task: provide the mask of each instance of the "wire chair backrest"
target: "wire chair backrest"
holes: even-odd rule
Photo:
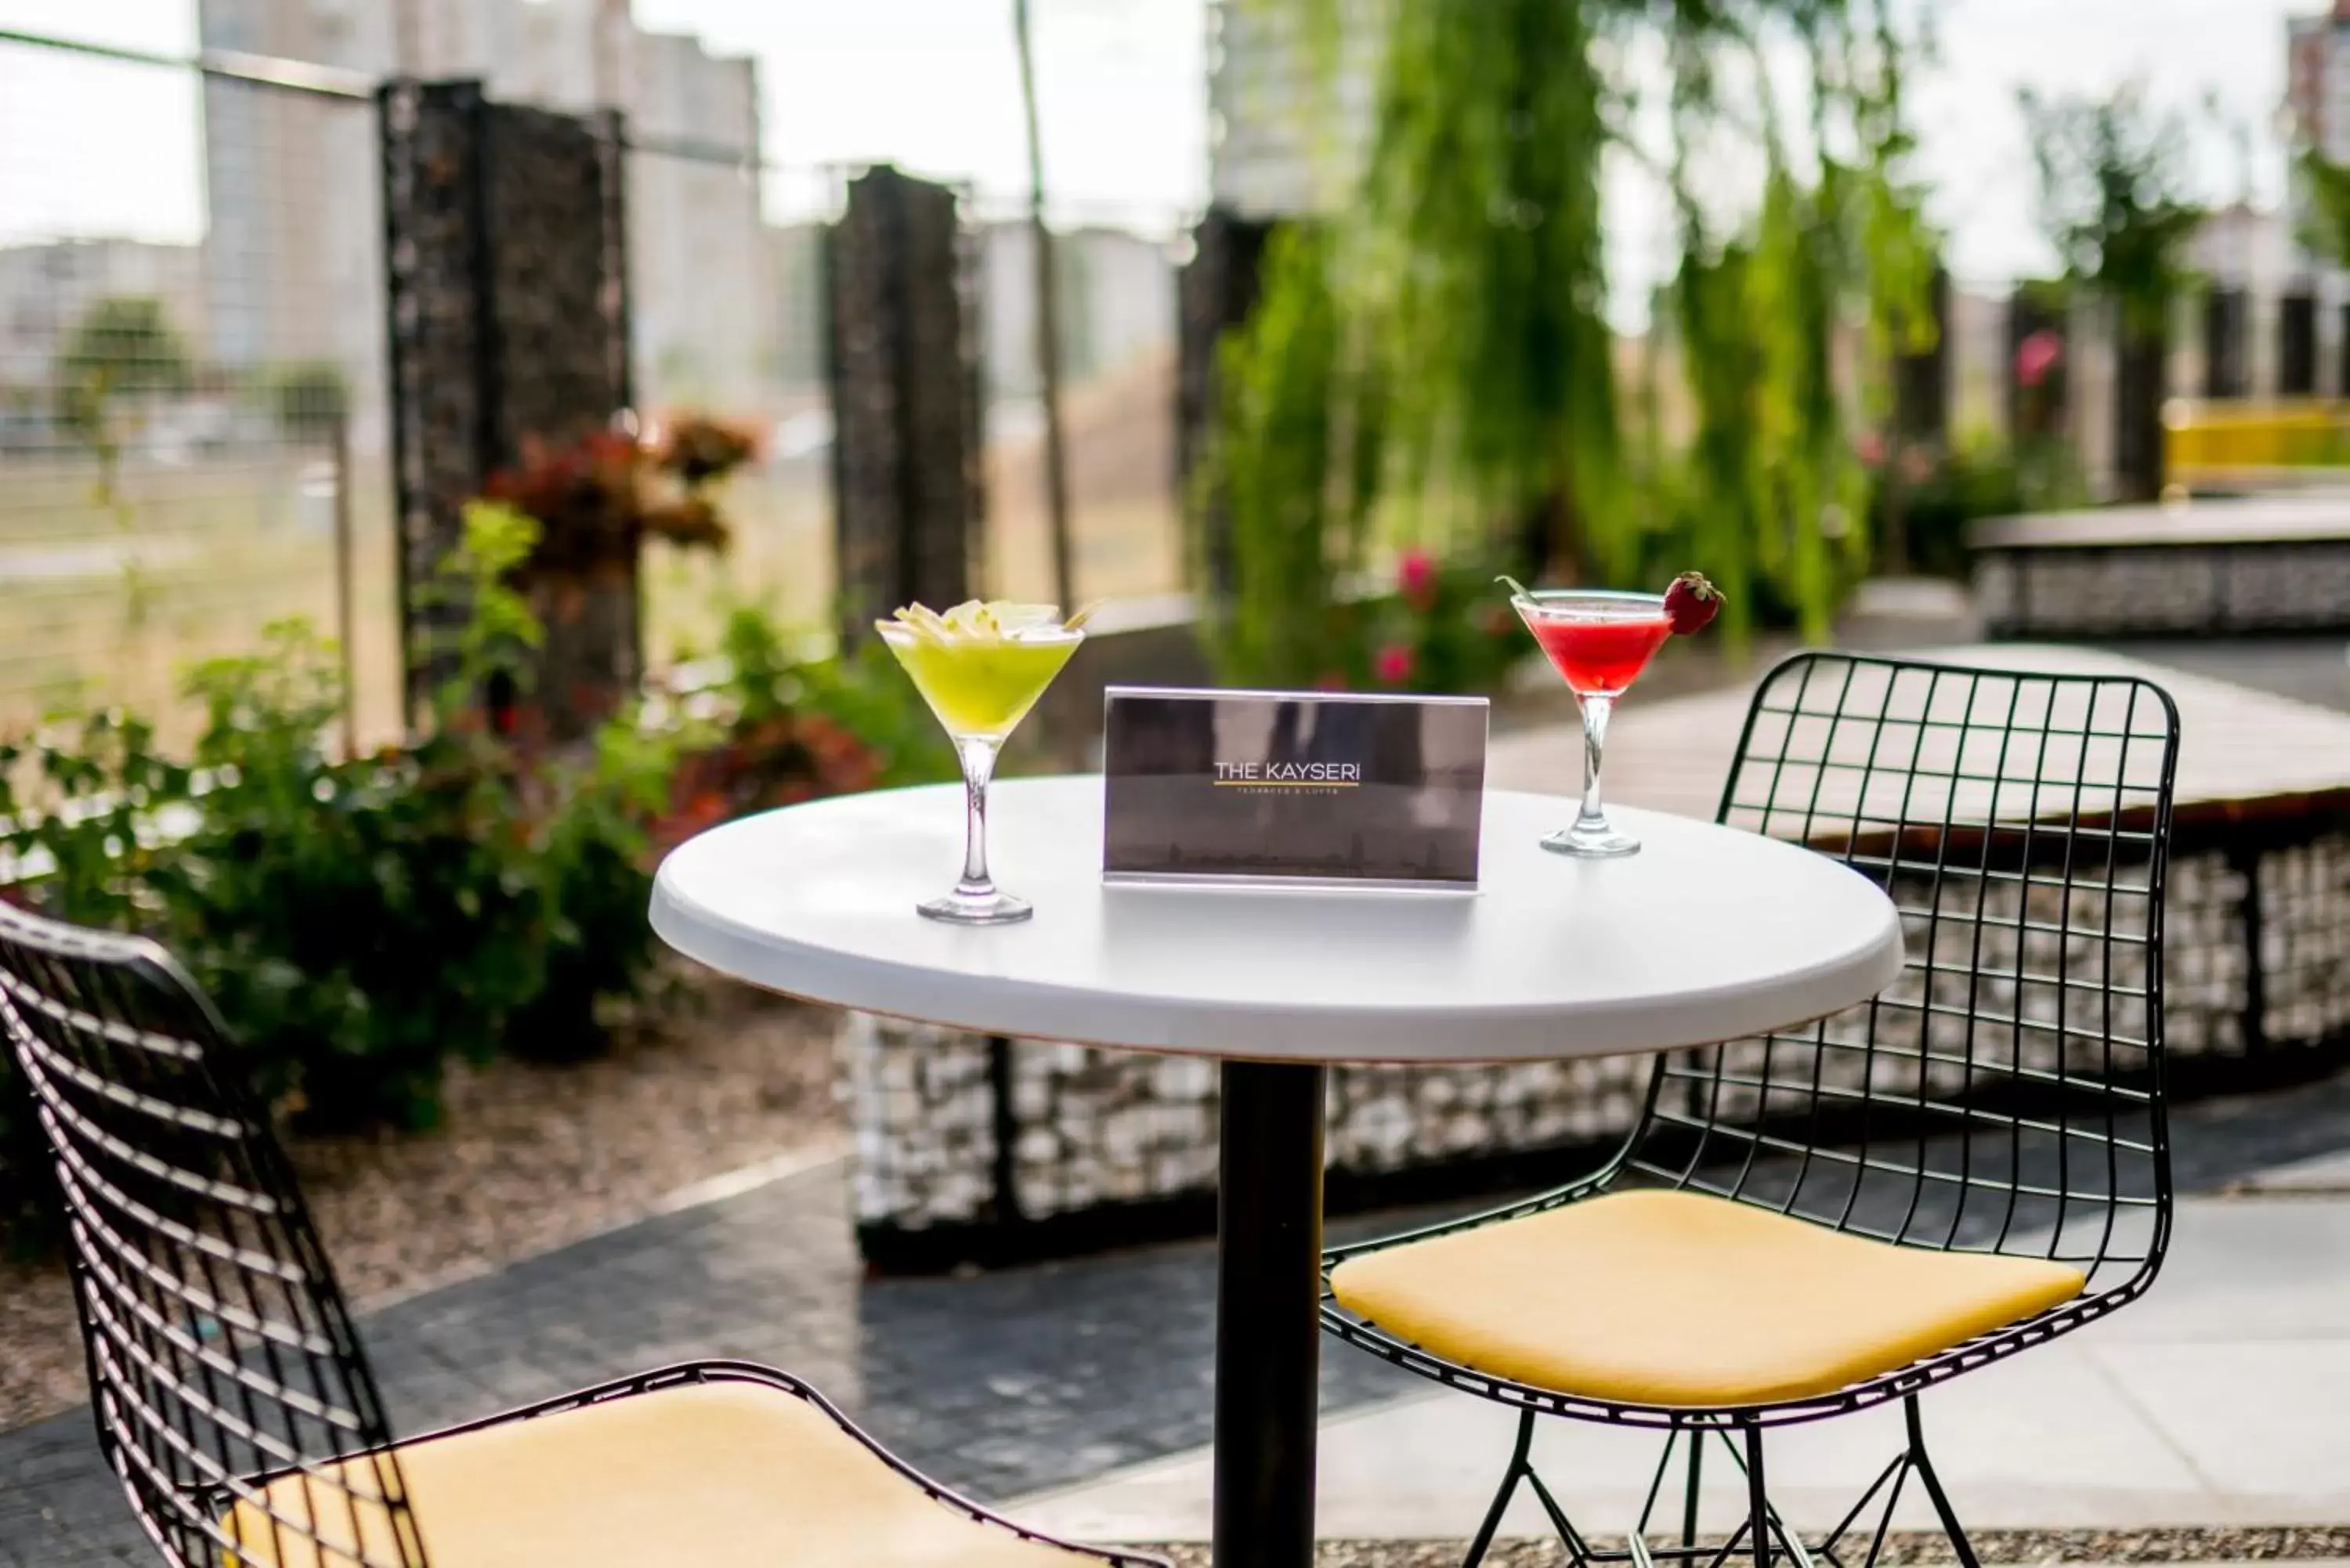
[[[84,930],[0,904],[0,1023],[51,1153],[70,1242],[73,1279],[100,1444],[146,1531],[178,1568],[329,1562],[342,1568],[424,1568],[378,1389],[269,1119],[210,1004],[164,950],[140,939]]]
[[[2129,676],[2046,674],[1818,652],[1795,655],[1769,672],[1753,697],[1718,814],[1724,824],[1804,843],[1835,857],[1887,891],[1901,912],[1908,959],[1902,977],[1876,1000],[1805,1028],[1661,1057],[1643,1122],[1626,1148],[1624,1177],[1719,1194],[1906,1245],[2037,1255],[2082,1266],[2095,1289],[2152,1273],[2168,1241],[2171,1186],[2161,1082],[2162,896],[2178,737],[2176,708],[2160,688]]]

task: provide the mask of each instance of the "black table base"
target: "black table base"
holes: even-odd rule
[[[1219,1207],[1219,1285],[1215,1373],[1213,1568],[1307,1568],[1313,1558],[1318,1391],[1319,1299],[1326,1070],[1319,1064],[1227,1062],[1222,1064]]]

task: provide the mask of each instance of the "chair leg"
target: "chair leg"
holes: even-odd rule
[[[1923,1438],[1918,1400],[1913,1393],[1904,1401],[1911,1462],[1925,1487],[1961,1568],[1980,1568],[1979,1561],[1959,1521],[1934,1467]]]
[[[1697,1537],[1703,1456],[1706,1433],[1702,1428],[1692,1428],[1690,1432],[1690,1441],[1686,1468],[1686,1483],[1680,1543],[1685,1554],[1693,1552]],[[1682,1562],[1693,1562],[1692,1557],[1684,1555]]]
[[[1502,1483],[1464,1559],[1463,1568],[1476,1568],[1482,1562],[1519,1482],[1530,1470],[1529,1458],[1535,1415],[1531,1408],[1522,1410],[1521,1420],[1513,1452]]]
[[[1551,1521],[1567,1554],[1571,1568],[1586,1568],[1591,1560],[1590,1550],[1562,1507],[1537,1472],[1529,1466],[1526,1472],[1526,1480]]]
[[[1817,1554],[1838,1568],[1845,1568],[1836,1550],[1881,1492],[1886,1494],[1884,1505],[1878,1515],[1866,1564],[1875,1568],[1908,1472],[1914,1467],[1911,1453],[1905,1446],[1824,1539]]]
[[[1765,1484],[1762,1432],[1760,1427],[1748,1427],[1745,1433],[1746,1469],[1749,1483],[1752,1542],[1755,1568],[1770,1568],[1773,1524]]]

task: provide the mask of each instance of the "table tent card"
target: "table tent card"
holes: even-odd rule
[[[1489,711],[1485,699],[1375,694],[1111,688],[1106,695],[1104,877],[1110,882],[1268,884],[1327,888],[1472,891],[1477,888]]]

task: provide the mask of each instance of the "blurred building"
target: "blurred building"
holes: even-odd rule
[[[1343,29],[1340,55],[1326,88],[1295,9],[1214,0],[1209,7],[1210,188],[1211,200],[1247,216],[1260,218],[1326,209],[1351,188],[1371,134],[1385,35],[1374,0],[1346,0],[1353,16]]]
[[[620,37],[630,135],[650,144],[629,157],[628,192],[632,326],[639,398],[650,403],[693,403],[724,411],[749,412],[772,377],[779,309],[768,287],[768,240],[761,214],[757,159],[760,143],[759,89],[753,59],[712,57],[691,36],[629,31]]]
[[[1145,353],[1164,348],[1177,331],[1176,271],[1167,244],[1118,229],[1087,226],[1061,233],[1054,252],[1064,375],[1071,383],[1122,369]],[[1036,348],[1034,233],[1025,219],[988,223],[982,232],[983,325],[987,384],[991,396],[1017,399],[1036,396],[1041,390]]]
[[[2324,14],[2287,18],[2287,110],[2296,143],[2321,150],[2331,161],[2350,162],[2350,0],[2336,0]]]
[[[2170,391],[2191,395],[2203,393],[2214,380],[2210,364],[2215,329],[2227,339],[2231,369],[2219,379],[2241,387],[2241,396],[2271,397],[2281,391],[2284,303],[2289,296],[2307,296],[2316,302],[2310,311],[2312,364],[2319,389],[2331,392],[2337,382],[2343,290],[2336,270],[2319,266],[2296,241],[2294,219],[2287,213],[2235,202],[2210,212],[2189,244],[2186,262],[2206,286],[2181,301],[2186,319],[2174,327]],[[2215,328],[2209,317],[2215,308],[2222,313],[2222,325]]]
[[[765,232],[765,292],[774,304],[773,357],[769,379],[785,395],[803,400],[825,387],[827,376],[825,286],[825,224],[811,219],[768,226]]]
[[[2290,145],[2296,151],[2314,150],[2331,162],[2350,164],[2350,0],[2334,0],[2324,13],[2286,18],[2287,74],[2285,111]],[[2350,300],[2350,283],[2340,269],[2310,255],[2295,238],[2307,232],[2312,216],[2310,190],[2297,157],[2288,162],[2286,210],[2279,216],[2289,270],[2315,287],[2324,342],[2319,357],[2320,367],[2332,367],[2335,374],[2321,376],[2321,385],[2338,381],[2342,309]],[[2245,270],[2256,265],[2249,253],[2274,248],[2255,241],[2227,238],[2213,242],[2226,249],[2246,251]]]
[[[609,104],[625,110],[632,137],[656,148],[690,143],[696,156],[655,150],[631,152],[628,185],[631,305],[640,396],[651,402],[693,400],[729,406],[753,397],[771,348],[755,161],[760,137],[755,63],[710,55],[696,39],[639,30],[620,0],[198,0],[203,47],[343,67],[368,80],[394,75],[482,80],[492,98],[577,112]],[[369,106],[307,98],[213,77],[203,86],[211,349],[223,364],[242,369],[321,358],[353,368],[380,364],[382,262],[375,117]],[[359,441],[381,440],[380,376],[359,376],[353,389]]]

